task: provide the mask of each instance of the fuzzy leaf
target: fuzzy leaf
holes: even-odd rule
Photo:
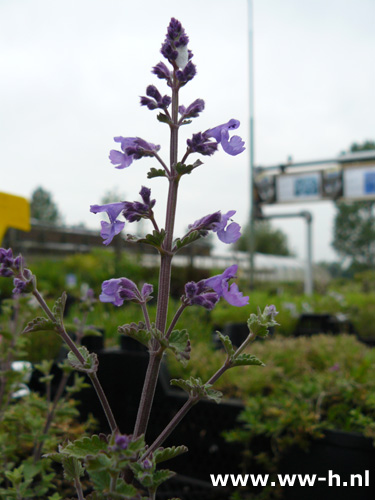
[[[66,301],[67,299],[67,295],[65,291],[64,291],[62,295],[55,303],[53,307],[52,312],[57,322],[57,323],[61,325],[63,323],[63,319]]]
[[[117,328],[119,333],[127,336],[132,338],[136,340],[147,347],[148,347],[149,341],[151,340],[152,336],[151,332],[146,329],[145,323],[139,322],[138,324],[134,323],[123,325]]]
[[[221,392],[210,388],[210,387],[207,383],[206,388],[206,397],[216,402],[216,403],[220,403],[223,395]]]
[[[83,476],[84,474],[84,469],[81,464],[77,458],[64,456],[62,454],[62,463],[64,470],[64,477],[69,481],[73,481],[73,482],[78,478]]]
[[[38,317],[33,320],[27,324],[22,333],[26,333],[42,331],[54,331],[56,325],[50,320],[46,318],[42,317]]]
[[[89,353],[86,347],[82,346],[78,348],[78,350],[84,358],[84,365],[81,362],[72,351],[69,352],[67,359],[70,364],[74,369],[88,374],[97,372],[99,362],[96,353]]]
[[[173,330],[169,338],[169,343],[168,347],[182,364],[185,365],[190,358],[191,347],[188,331],[184,329],[182,330]]]
[[[60,453],[62,453],[65,455],[79,459],[83,459],[89,455],[91,456],[95,456],[104,451],[108,451],[108,445],[106,441],[101,439],[98,435],[94,435],[91,437],[86,436],[73,442],[69,442],[66,446],[60,449]]]
[[[160,122],[169,124],[170,122],[169,118],[163,113],[159,113],[157,116],[158,121]]]
[[[237,357],[232,360],[232,366],[247,366],[252,365],[265,366],[265,364],[255,356],[250,354],[244,353],[243,354],[239,354]]]
[[[152,234],[148,234],[143,238],[138,238],[135,236],[127,234],[127,241],[137,243],[142,243],[147,244],[154,247],[158,249],[161,249],[162,244],[166,236],[166,233],[164,229],[162,229],[159,231],[154,230]]]
[[[166,173],[164,169],[156,169],[153,166],[147,174],[147,178],[152,179],[150,178],[161,177],[165,177],[166,175]]]
[[[182,454],[188,451],[187,447],[183,445],[175,447],[177,446],[175,446],[166,448],[160,448],[155,451],[153,456],[154,456],[155,463],[160,463],[174,458],[181,454]]]
[[[176,475],[176,473],[172,471],[168,470],[162,470],[156,470],[153,475],[153,487],[157,487],[164,482],[172,477]]]
[[[174,245],[176,250],[179,250],[184,247],[192,243],[197,240],[201,237],[201,235],[199,231],[194,230],[186,236],[185,235],[182,239],[178,238],[174,241]]]
[[[191,165],[187,165],[180,163],[180,162],[176,164],[175,169],[180,176],[187,174],[189,174],[196,168],[203,164],[203,162],[199,160],[198,160]]]
[[[231,341],[229,337],[230,336],[225,335],[225,337],[221,332],[217,331],[216,333],[217,333],[219,339],[222,343],[225,350],[229,357],[231,357],[235,352]]]

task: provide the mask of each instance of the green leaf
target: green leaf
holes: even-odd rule
[[[96,353],[89,353],[86,347],[82,346],[77,349],[84,358],[84,365],[81,362],[72,351],[69,352],[67,359],[70,364],[74,369],[88,374],[96,372],[98,368],[99,362]]]
[[[65,291],[64,291],[62,295],[55,303],[53,307],[52,312],[57,322],[57,323],[61,325],[63,323],[63,319],[66,301],[67,299],[67,295]]]
[[[73,442],[69,442],[65,447],[61,448],[60,453],[64,453],[62,454],[79,459],[85,458],[89,455],[95,456],[102,452],[108,451],[108,443],[97,435],[93,435],[91,438],[86,436]]]
[[[244,353],[243,354],[239,354],[237,357],[232,360],[232,366],[251,366],[249,365],[265,366],[265,364],[255,356],[250,354]]]
[[[166,233],[164,229],[162,229],[159,231],[154,230],[152,234],[148,234],[143,238],[138,238],[132,235],[127,234],[127,241],[135,243],[142,243],[147,244],[161,250],[162,244],[166,236]]]
[[[154,488],[158,487],[161,484],[172,477],[176,475],[176,473],[172,471],[168,470],[165,470],[161,469],[163,470],[158,470],[154,472],[153,477],[153,484]]]
[[[223,395],[221,392],[210,388],[209,384],[206,384],[206,397],[216,402],[217,404],[220,403]]]
[[[177,446],[175,446],[166,448],[160,448],[155,451],[153,456],[154,456],[155,463],[160,463],[174,458],[188,451],[187,447],[183,445],[175,447]]]
[[[200,232],[196,230],[195,230],[190,233],[182,238],[182,239],[178,238],[174,241],[174,245],[176,250],[179,250],[184,247],[188,245],[201,238],[201,236],[202,236]]]
[[[145,323],[141,322],[137,324],[133,322],[134,323],[128,324],[123,325],[118,328],[118,333],[122,334],[132,338],[136,340],[147,347],[148,347],[150,341],[152,337],[151,332],[146,329]]]
[[[43,317],[38,317],[33,320],[27,324],[22,333],[26,333],[42,331],[54,331],[56,327],[55,323],[48,319]]]
[[[225,350],[228,356],[230,357],[235,353],[235,349],[234,349],[231,341],[229,337],[230,336],[225,335],[225,337],[221,332],[217,331],[216,333],[217,333],[219,339],[222,343]]]
[[[168,347],[182,364],[185,365],[190,358],[191,346],[188,331],[184,329],[182,330],[173,330],[169,338],[169,343]]]
[[[180,162],[176,164],[175,169],[177,173],[181,176],[186,174],[190,174],[193,170],[203,164],[203,162],[199,160],[197,160],[191,165],[187,165],[180,163]]]
[[[150,178],[161,177],[166,177],[166,173],[164,169],[157,169],[152,167],[148,173],[147,174],[147,178],[152,179]]]
[[[158,121],[163,123],[170,124],[170,119],[163,113],[159,113],[157,116]]]
[[[62,454],[62,463],[64,470],[64,477],[69,481],[74,481],[84,475],[84,469],[82,465],[77,458],[73,457],[63,456]]]

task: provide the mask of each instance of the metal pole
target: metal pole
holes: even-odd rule
[[[305,211],[300,214],[305,217],[307,228],[307,258],[306,267],[305,288],[304,290],[306,295],[311,295],[313,292],[313,278],[312,255],[312,215],[309,211]]]
[[[307,295],[311,295],[313,292],[313,276],[312,253],[312,219],[313,221],[312,213],[308,211],[304,211],[300,212],[292,213],[287,213],[268,215],[263,216],[262,218],[265,219],[284,218],[301,217],[305,218],[307,226],[306,253],[305,279],[304,282],[304,293]]]
[[[248,24],[249,46],[249,112],[250,116],[249,127],[249,205],[249,281],[250,289],[254,289],[254,254],[255,250],[254,225],[254,200],[253,191],[254,185],[253,181],[254,159],[254,113],[253,70],[253,7],[252,0],[248,0]]]

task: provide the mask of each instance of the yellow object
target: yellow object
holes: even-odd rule
[[[14,228],[26,231],[30,231],[30,207],[29,202],[25,198],[0,192],[0,243],[1,243],[7,229],[10,228]]]

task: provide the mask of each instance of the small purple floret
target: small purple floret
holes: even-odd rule
[[[222,145],[224,151],[230,155],[234,156],[239,154],[245,150],[244,141],[238,136],[233,136],[229,141],[229,130],[233,130],[238,128],[240,124],[239,120],[231,119],[226,123],[213,128],[206,131],[204,133],[206,137],[213,137],[216,141]]]
[[[118,449],[125,450],[127,449],[130,442],[130,438],[126,435],[117,435],[115,439],[115,444]]]
[[[223,214],[219,211],[208,215],[196,221],[191,225],[189,225],[189,229],[201,231],[200,232],[202,236],[206,236],[210,230],[217,233],[218,238],[223,242],[227,244],[233,243],[239,239],[241,235],[240,231],[240,227],[237,223],[231,222],[228,226],[228,223],[236,212],[233,210]]]
[[[121,169],[129,167],[133,161],[147,156],[153,156],[160,149],[160,145],[155,145],[144,140],[138,137],[132,138],[126,138],[119,136],[114,138],[115,142],[119,142],[121,146],[122,152],[115,150],[111,150],[109,156],[111,163],[115,165],[115,168]]]
[[[125,222],[119,221],[117,218],[121,212],[124,208],[126,202],[118,202],[114,203],[101,205],[90,205],[90,212],[95,213],[106,212],[110,221],[110,222],[101,221],[101,235],[104,241],[102,242],[106,245],[109,245],[113,239],[113,237],[121,232],[125,225]]]
[[[141,220],[143,218],[147,219],[153,216],[152,208],[155,206],[156,200],[150,200],[151,190],[148,188],[143,186],[139,194],[140,194],[144,203],[138,202],[124,202],[124,207],[123,214],[128,222],[133,222]]]
[[[204,133],[200,132],[196,134],[193,134],[192,138],[187,140],[187,144],[191,152],[195,153],[194,152],[209,156],[213,155],[218,149],[218,143],[210,141],[210,138]]]
[[[117,306],[121,306],[125,300],[133,301],[141,304],[146,302],[151,298],[150,295],[154,288],[149,284],[145,284],[140,292],[134,282],[126,278],[119,278],[117,279],[112,279],[102,282],[102,292],[99,298],[101,302],[111,303]]]
[[[205,286],[213,289],[217,293],[219,297],[223,297],[230,305],[241,307],[247,305],[249,302],[249,296],[244,297],[242,293],[239,290],[237,284],[233,283],[229,288],[228,280],[234,278],[236,274],[238,267],[237,265],[233,265],[228,268],[220,275],[209,278],[205,280]]]

